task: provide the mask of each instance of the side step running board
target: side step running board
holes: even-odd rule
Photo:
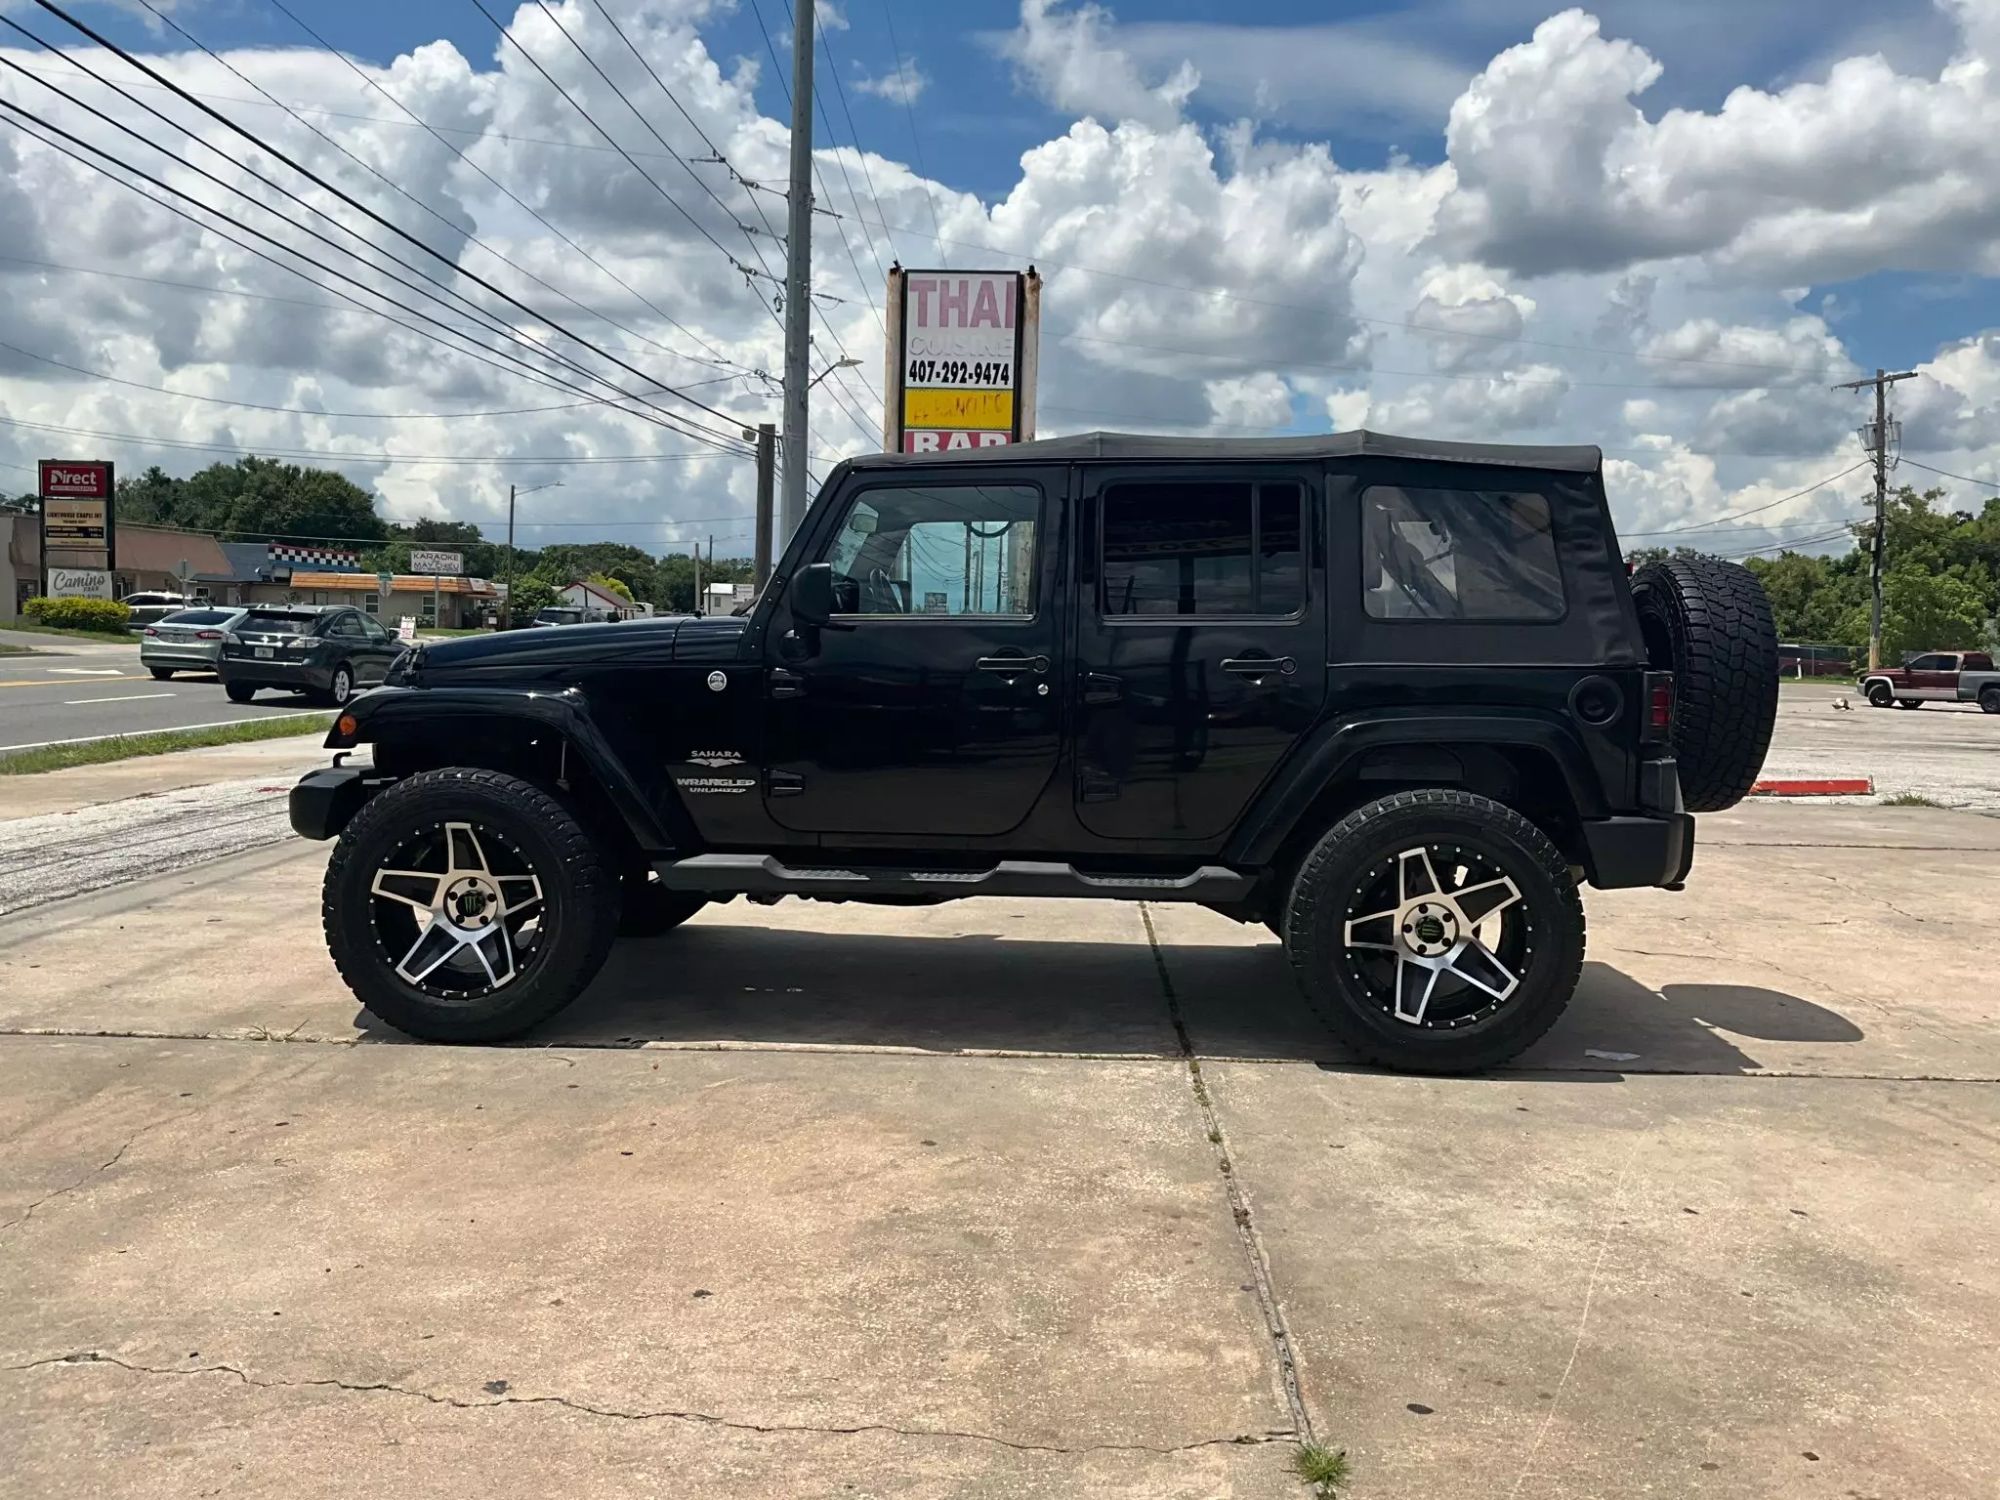
[[[1003,861],[986,870],[931,870],[785,864],[775,856],[754,854],[708,854],[656,864],[662,885],[679,890],[762,894],[967,897],[976,895],[1115,898],[1202,902],[1241,900],[1251,894],[1254,878],[1222,866],[1204,866],[1182,876],[1084,874],[1067,862]]]

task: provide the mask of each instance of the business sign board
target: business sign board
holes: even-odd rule
[[[884,443],[889,451],[934,452],[1003,445],[1033,437],[1041,284],[1037,272],[895,269],[888,274],[888,337]]]
[[[38,465],[38,494],[40,501],[40,570],[44,594],[53,594],[51,554],[59,554],[56,569],[110,573],[115,567],[115,471],[110,461],[41,460]]]
[[[52,598],[92,598],[110,600],[114,598],[113,576],[108,570],[59,567],[49,568],[46,596]]]
[[[438,576],[460,576],[463,571],[461,552],[412,549],[410,571],[414,574]]]

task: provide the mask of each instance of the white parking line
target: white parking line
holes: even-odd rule
[[[103,669],[50,668],[45,669],[49,674],[89,676],[118,676],[125,675],[117,668]]]
[[[171,691],[122,695],[76,700],[65,700],[65,706],[74,706],[98,703],[115,703],[177,696]]]

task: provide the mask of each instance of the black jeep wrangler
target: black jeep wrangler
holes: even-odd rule
[[[1606,505],[1598,450],[1449,444],[1358,434],[1233,442],[1098,434],[945,455],[880,455],[839,465],[749,615],[586,625],[417,646],[336,721],[329,747],[372,746],[372,763],[313,772],[291,794],[293,827],[338,844],[324,880],[324,926],[338,969],[370,1010],[399,1029],[438,1041],[493,1041],[529,1030],[583,990],[620,930],[664,932],[709,902],[800,897],[914,905],[988,894],[1193,902],[1278,933],[1298,979],[1356,1054],[1386,1065],[1446,1073],[1512,1058],[1554,1023],[1578,981],[1585,940],[1578,885],[1679,887],[1692,865],[1693,818],[1745,796],[1762,762],[1777,708],[1776,644],[1766,599],[1748,572],[1716,561],[1673,560],[1628,578]]]

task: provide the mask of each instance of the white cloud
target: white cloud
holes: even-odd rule
[[[1184,59],[1157,74],[1155,82],[1146,81],[1135,58],[1114,43],[1112,13],[1090,2],[1062,10],[1060,0],[1022,0],[1019,27],[1002,41],[1002,52],[1014,62],[1021,79],[1057,110],[1114,123],[1131,121],[1168,129],[1178,122],[1184,105],[1199,83],[1200,74],[1191,60]]]
[[[1210,409],[1219,428],[1281,429],[1291,421],[1292,392],[1284,380],[1269,372],[1261,372],[1252,376],[1211,380],[1204,384]]]
[[[919,67],[917,56],[911,54],[902,59],[901,66],[877,77],[861,76],[854,86],[861,92],[874,95],[893,103],[911,104],[920,99],[932,81]]]

